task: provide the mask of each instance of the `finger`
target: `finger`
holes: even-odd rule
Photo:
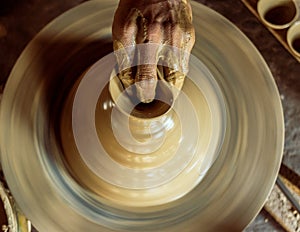
[[[115,56],[117,60],[118,66],[118,72],[119,70],[118,76],[124,88],[125,89],[134,83],[134,77],[132,74],[132,63],[134,56],[134,52],[135,38],[137,34],[138,30],[136,23],[137,17],[138,17],[138,13],[135,9],[131,9],[125,21],[123,13],[127,11],[120,10],[119,7],[115,14],[112,30],[113,40],[113,45]]]
[[[177,94],[181,90],[183,86],[185,78],[188,72],[189,64],[190,52],[184,49],[179,49],[176,47],[168,47],[164,53],[163,70],[163,74],[164,80],[177,89],[176,92]],[[175,94],[175,98],[178,96]]]
[[[128,10],[118,8],[115,13],[115,14],[112,27],[112,34],[113,40],[117,40],[121,42],[124,46],[125,47],[135,45],[135,40],[138,30],[137,23],[137,19],[139,16],[139,12],[137,9],[133,8],[127,11]]]
[[[130,51],[128,47],[126,49],[122,42],[118,40],[114,40],[113,43],[114,54],[116,58],[118,64],[118,68],[120,72],[121,71],[125,69],[130,67],[131,61],[131,56]]]
[[[168,67],[163,67],[163,74],[165,79],[164,80],[171,86],[175,88],[172,88],[173,96],[174,94],[174,99],[176,99],[182,88],[185,80],[186,75],[180,72],[175,70]]]
[[[186,28],[185,29],[183,34],[182,43],[182,48],[187,51],[185,52],[191,53],[193,47],[195,43],[195,32],[194,28],[192,24],[191,24]]]
[[[139,64],[137,68],[137,71],[135,79],[136,88],[137,92],[137,96],[141,102],[147,103],[152,101],[155,97],[156,88],[157,82],[157,73],[156,71],[158,59],[159,44],[162,42],[162,33],[160,24],[154,23],[147,28],[147,40],[145,44],[140,44],[138,51],[138,60]]]
[[[195,41],[195,31],[192,22],[192,10],[191,6],[189,2],[181,2],[181,4],[179,4],[179,8],[177,17],[180,19],[177,24],[176,26],[179,27],[180,30],[177,32],[182,36],[181,40],[177,40],[177,42],[181,41],[181,44],[177,44],[177,46],[181,48],[186,50],[190,53],[194,45]],[[176,41],[172,41],[175,42],[176,44]]]
[[[164,46],[162,50],[163,50],[162,54],[163,64],[163,72],[164,80],[174,87],[178,90],[177,92],[181,90],[184,83],[185,75],[185,70],[187,69],[186,64],[183,59],[184,54],[184,49],[180,49],[182,38],[182,32],[180,28],[176,26],[176,30],[174,27],[173,30],[169,33],[173,34],[169,37],[171,37],[169,46]],[[176,93],[175,98],[178,97]]]
[[[148,56],[147,59],[148,62],[140,62],[141,65],[138,66],[136,75],[135,82],[137,92],[137,96],[141,102],[147,103],[152,101],[155,97],[156,88],[157,80],[156,67],[157,59],[149,57],[156,52],[151,49],[146,49],[143,45],[142,51],[139,56],[140,60],[144,60],[143,56]],[[152,45],[146,44],[150,46]]]
[[[184,83],[185,77],[188,72],[188,68],[189,62],[190,52],[192,49],[194,42],[193,29],[188,29],[187,31],[183,31],[183,30],[179,24],[175,24],[177,25],[172,25],[166,28],[169,28],[165,32],[165,38],[168,38],[167,42],[168,42],[170,46],[165,46],[162,55],[164,65],[163,72],[164,78],[169,84],[177,89],[175,96],[176,98]]]

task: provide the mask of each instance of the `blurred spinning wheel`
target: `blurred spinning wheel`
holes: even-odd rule
[[[112,116],[116,105],[109,89],[109,81],[114,68],[111,39],[111,19],[116,6],[116,1],[99,0],[86,2],[60,16],[42,30],[24,51],[16,64],[6,85],[1,107],[1,161],[9,187],[21,209],[40,231],[140,231],[146,229],[150,231],[216,231],[221,230],[238,231],[245,227],[260,210],[275,181],[282,156],[284,130],[282,110],[276,86],[269,70],[258,52],[243,34],[224,18],[213,11],[197,3],[192,3],[197,40],[193,52],[188,76],[182,95],[187,104],[188,116],[184,117],[183,104],[172,105],[169,118],[175,126],[164,138],[160,149],[142,155],[119,146],[112,128],[118,120]],[[96,137],[109,157],[82,154],[78,141],[86,141],[85,148],[90,148],[89,143]],[[86,119],[83,112],[88,112],[96,127],[91,133],[79,132],[89,121],[85,121],[74,129],[74,118]],[[190,147],[180,146],[191,139]],[[83,137],[76,142],[76,132]],[[184,151],[176,156],[174,151]],[[162,154],[169,147],[170,152]],[[188,120],[193,119],[196,126]],[[88,91],[82,91],[89,85]],[[191,131],[191,138],[186,131]],[[167,170],[164,165],[169,165]]]

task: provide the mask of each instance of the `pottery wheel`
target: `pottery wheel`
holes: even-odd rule
[[[137,106],[122,102],[123,93],[118,84],[115,71],[116,62],[112,50],[111,32],[112,16],[116,8],[117,1],[105,0],[92,0],[74,8],[60,16],[48,25],[31,41],[18,60],[9,78],[3,96],[1,108],[1,162],[10,189],[19,206],[39,231],[161,231],[241,231],[259,212],[276,179],[282,157],[284,130],[282,107],[274,80],[262,57],[248,39],[232,24],[214,11],[200,4],[192,2],[196,40],[190,61],[190,69],[182,90],[175,100],[157,99],[166,102],[167,107],[153,104],[154,109],[161,109],[163,113],[146,118],[130,115]]]

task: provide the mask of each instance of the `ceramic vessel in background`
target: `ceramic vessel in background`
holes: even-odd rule
[[[289,46],[292,51],[296,56],[300,57],[300,21],[296,21],[288,30],[287,35],[287,42]]]
[[[299,7],[296,1],[294,0],[275,0],[277,1],[269,0],[259,0],[257,4],[257,10],[260,17],[264,24],[274,29],[278,30],[283,29],[288,27],[299,18]]]

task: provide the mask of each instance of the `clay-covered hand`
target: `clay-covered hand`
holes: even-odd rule
[[[119,77],[124,88],[127,88],[135,83],[137,96],[139,100],[146,103],[152,101],[155,97],[155,91],[158,79],[161,78],[180,90],[182,87],[188,68],[189,56],[195,42],[195,34],[192,22],[192,10],[188,0],[120,0],[118,7],[115,13],[112,30],[112,34],[114,43],[114,49],[119,67]],[[133,59],[139,59],[139,67],[133,67]],[[137,49],[137,44],[144,44],[141,48]]]

